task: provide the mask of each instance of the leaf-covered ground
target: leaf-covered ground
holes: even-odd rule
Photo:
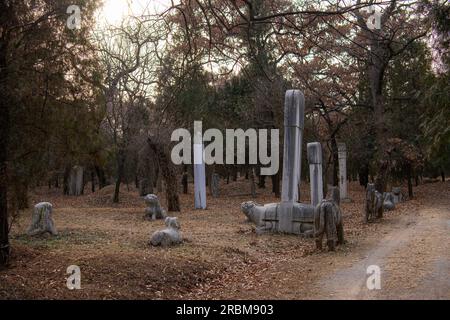
[[[356,298],[403,298],[416,297],[417,289],[432,290],[434,281],[428,266],[435,262],[437,273],[448,272],[446,260],[435,261],[447,248],[441,240],[448,240],[449,225],[440,226],[450,212],[449,204],[440,200],[450,196],[450,183],[424,184],[415,189],[415,199],[400,204],[395,211],[387,213],[382,221],[369,224],[362,223],[364,191],[357,183],[350,183],[350,195],[352,203],[343,203],[346,243],[335,252],[316,251],[313,240],[286,235],[256,235],[253,226],[246,222],[239,206],[243,201],[254,200],[261,204],[279,201],[270,194],[271,187],[269,182],[266,189],[258,189],[257,199],[251,199],[249,182],[244,179],[226,185],[222,181],[220,198],[208,197],[208,211],[193,210],[192,184],[188,195],[181,195],[182,213],[172,214],[179,217],[185,242],[180,246],[167,249],[149,247],[147,243],[152,233],[164,227],[162,221],[145,221],[143,217],[144,203],[132,186],[122,188],[120,205],[111,204],[112,186],[81,197],[60,196],[61,190],[41,188],[32,195],[32,203],[49,200],[54,206],[54,219],[59,233],[57,237],[30,238],[24,234],[31,217],[31,210],[22,212],[12,231],[13,254],[10,269],[0,271],[0,298],[39,299],[55,298],[70,299],[266,299]],[[368,256],[377,258],[386,270],[385,295],[367,295],[361,288],[366,276],[362,269]],[[79,265],[82,275],[82,290],[69,291],[66,286],[66,268],[71,265]],[[416,238],[412,228],[398,243],[394,240],[401,231],[419,225]],[[302,191],[302,202],[309,202],[309,192],[306,184]],[[436,225],[421,223],[433,214],[437,216]],[[424,280],[414,284],[412,280],[417,270]],[[443,292],[442,296],[449,298],[450,293]],[[355,290],[355,295],[348,294],[348,290]],[[161,194],[163,207],[166,198]],[[402,290],[402,284],[409,284]]]

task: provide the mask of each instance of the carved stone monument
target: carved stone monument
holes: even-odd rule
[[[313,227],[314,207],[310,205],[298,203],[299,195],[300,172],[301,164],[301,150],[304,121],[304,97],[302,92],[298,90],[288,90],[285,97],[284,120],[284,149],[281,202],[259,206],[252,202],[247,202],[242,204],[241,208],[244,214],[252,221],[256,223],[258,233],[265,232],[276,232],[303,235],[308,231],[312,234]]]
[[[30,226],[27,231],[27,234],[31,236],[39,235],[43,234],[48,233],[52,235],[57,235],[57,233],[52,216],[53,207],[51,203],[46,202],[42,202],[35,205],[32,215],[32,221]]]
[[[394,204],[396,204],[403,201],[403,195],[400,187],[396,187],[392,188],[392,191]]]
[[[74,166],[70,171],[68,191],[70,196],[78,196],[82,195],[83,191],[84,183],[84,171],[83,167],[79,166]]]
[[[339,184],[341,201],[348,202],[352,201],[349,199],[348,195],[348,190],[347,169],[347,148],[345,143],[338,143],[338,150],[339,172]]]
[[[195,209],[199,209],[206,210],[206,184],[205,163],[203,157],[204,148],[202,140],[202,132],[195,132],[194,135],[194,203]]]
[[[322,148],[319,142],[307,143],[307,154],[310,170],[310,177],[311,199],[311,205],[315,207],[322,201],[323,197],[323,190],[322,167]]]

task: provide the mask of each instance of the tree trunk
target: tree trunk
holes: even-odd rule
[[[331,138],[331,147],[333,163],[332,164],[332,174],[333,186],[339,186],[339,158],[338,147],[336,139],[337,138],[333,135]]]
[[[250,184],[251,194],[253,198],[256,198],[256,190],[255,175],[254,170],[252,167],[250,170],[249,176]]]
[[[183,169],[182,182],[183,190],[183,194],[188,194],[188,172],[187,165],[184,165]]]
[[[96,173],[98,178],[99,184],[99,189],[101,189],[105,187],[107,185],[106,180],[105,174],[103,169],[96,165],[95,168]]]
[[[178,193],[178,185],[176,175],[172,163],[170,159],[167,155],[164,149],[163,145],[153,142],[151,138],[148,138],[148,142],[151,149],[154,151],[160,171],[162,177],[166,183],[166,195],[168,207],[168,211],[179,212],[180,210],[180,205]]]
[[[0,96],[0,104],[1,108],[0,113],[0,268],[7,265],[10,253],[9,238],[9,234],[7,194],[7,189],[8,185],[7,178],[7,163],[8,153],[7,155],[9,136],[9,108],[6,101]],[[0,72],[3,72],[2,67],[4,67],[0,63]],[[0,85],[4,85],[1,82]]]
[[[66,166],[65,171],[64,169],[63,186],[63,194],[65,195],[69,195],[69,182],[70,178],[71,168],[70,166]]]
[[[275,197],[279,198],[281,197],[280,186],[279,172],[276,174],[271,176],[272,182],[272,192],[274,193]]]
[[[119,201],[120,186],[123,178],[125,161],[125,156],[123,151],[122,150],[118,152],[117,169],[117,175],[113,200],[113,203],[118,203]]]
[[[380,54],[380,57],[376,57],[372,56],[372,60],[369,69],[369,76],[371,89],[373,110],[374,110],[374,121],[376,137],[376,141],[378,161],[375,184],[376,190],[381,193],[385,192],[389,167],[389,164],[386,158],[387,157],[386,150],[385,151],[387,137],[386,136],[387,130],[385,122],[385,109],[383,91],[383,85],[385,69],[383,62],[379,60],[383,53],[375,49],[374,55]]]
[[[94,171],[91,171],[91,189],[92,193],[95,193],[95,175]]]
[[[407,164],[406,172],[407,172],[408,190],[408,194],[410,199],[414,198],[413,197],[413,192],[412,175],[412,171],[411,164]]]
[[[445,172],[442,168],[441,170],[441,176],[442,182],[445,182]]]
[[[28,187],[28,183],[24,181],[17,181],[15,185],[13,186],[14,190],[14,197],[16,202],[16,206],[18,210],[24,210],[29,208]]]
[[[369,166],[366,162],[365,164],[361,165],[358,175],[359,179],[359,184],[365,188],[367,188],[367,185],[369,181]]]
[[[259,177],[258,187],[261,189],[265,189],[265,180],[266,176],[260,174]]]

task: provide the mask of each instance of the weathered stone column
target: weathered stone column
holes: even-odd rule
[[[300,181],[301,155],[302,138],[304,123],[304,97],[302,92],[298,90],[288,90],[285,97],[284,120],[284,150],[283,165],[282,188],[281,202],[296,202],[298,199],[298,186]]]
[[[319,142],[307,143],[307,154],[310,170],[310,177],[311,199],[311,205],[316,206],[322,201],[323,197],[323,190],[322,167],[322,148]]]
[[[194,188],[194,203],[195,209],[206,209],[206,184],[205,163],[203,158],[203,154],[204,148],[202,138],[202,131],[201,126],[197,128],[194,124]]]
[[[69,182],[69,195],[74,196],[79,196],[83,193],[84,181],[84,171],[83,167],[79,166],[75,166],[71,169],[70,173]]]
[[[349,200],[348,198],[347,187],[348,189],[347,182],[347,167],[346,163],[347,159],[347,151],[345,143],[338,143],[338,148],[339,170],[339,178],[340,196],[341,200]]]
[[[294,204],[299,198],[298,192],[300,183],[301,153],[302,139],[304,123],[304,96],[302,92],[298,90],[288,90],[285,96],[284,119],[284,149],[283,164],[282,191],[279,217],[278,228],[279,232],[293,233],[293,210]]]

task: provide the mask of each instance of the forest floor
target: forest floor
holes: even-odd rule
[[[182,212],[173,214],[178,216],[185,241],[182,245],[168,249],[150,247],[147,242],[153,232],[164,227],[163,221],[147,221],[143,219],[144,203],[134,188],[123,186],[121,193],[121,204],[111,204],[112,186],[80,197],[61,196],[61,189],[40,188],[32,196],[32,203],[49,200],[54,206],[54,219],[59,235],[55,237],[30,238],[24,234],[31,218],[31,210],[24,211],[13,225],[11,237],[13,251],[10,268],[0,271],[0,299],[277,299],[450,299],[450,181],[419,185],[415,190],[415,198],[400,204],[380,221],[368,224],[363,224],[364,190],[356,183],[350,183],[349,192],[352,202],[342,204],[346,243],[335,252],[317,251],[313,240],[287,235],[256,235],[252,224],[246,222],[239,208],[242,202],[252,200],[262,204],[279,201],[270,194],[271,186],[258,190],[257,199],[251,199],[248,180],[243,179],[226,185],[222,182],[220,198],[208,197],[208,210],[195,212],[193,205],[192,184],[188,195],[181,195]],[[72,264],[81,267],[81,290],[68,290],[66,286],[66,268]],[[381,289],[369,291],[366,286],[368,265],[378,265],[381,270]],[[302,202],[309,202],[308,185],[302,187]],[[161,194],[161,202],[165,208],[165,198]]]

